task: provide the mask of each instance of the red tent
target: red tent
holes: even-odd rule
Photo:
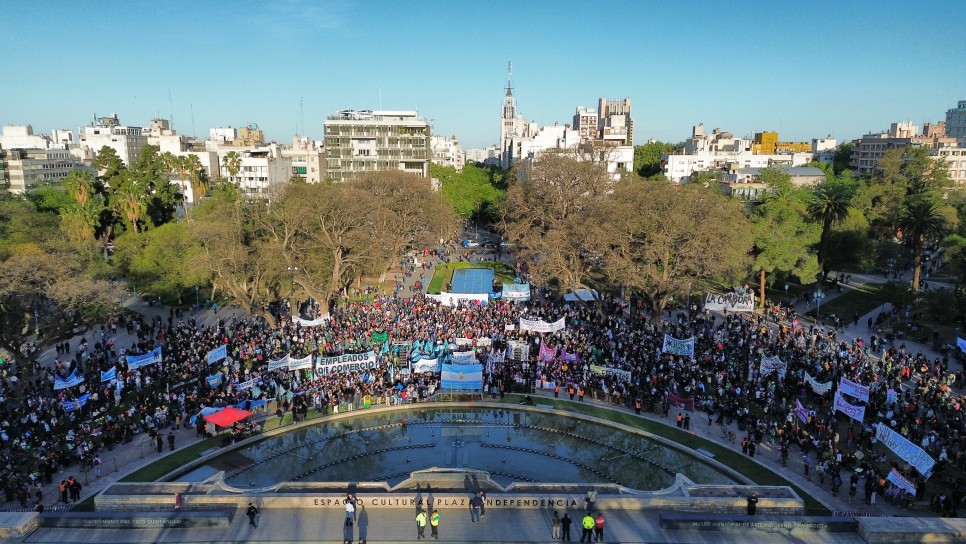
[[[253,415],[254,413],[229,406],[222,410],[203,416],[205,420],[218,426],[226,427]]]

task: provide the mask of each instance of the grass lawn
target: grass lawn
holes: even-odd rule
[[[427,292],[430,294],[438,294],[450,288],[452,281],[453,271],[458,268],[490,268],[494,269],[496,282],[501,283],[505,282],[512,283],[515,277],[513,268],[503,263],[497,262],[484,262],[478,263],[462,262],[442,264],[436,267],[432,278],[429,283]]]
[[[222,445],[223,436],[215,436],[177,451],[122,478],[120,482],[152,482],[201,456],[203,452]]]
[[[846,288],[845,292],[833,299],[822,303],[821,308],[823,315],[835,314],[845,321],[851,321],[856,313],[861,317],[883,305],[882,295],[878,286],[874,285],[855,286],[851,289]]]
[[[759,485],[789,486],[802,498],[810,515],[830,515],[829,511],[815,498],[772,471],[754,462],[748,457],[737,451],[699,437],[684,431],[643,418],[630,413],[590,404],[583,404],[565,400],[540,397],[538,403],[551,405],[556,408],[580,413],[611,421],[648,432],[693,449],[701,448],[714,454],[716,460],[742,474]],[[502,402],[510,404],[518,404],[523,396],[516,394],[509,394]]]

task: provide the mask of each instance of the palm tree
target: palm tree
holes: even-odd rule
[[[242,158],[236,151],[230,151],[223,157],[222,162],[223,167],[227,170],[231,181],[236,181],[235,178],[240,171]]]
[[[905,203],[902,210],[899,223],[903,240],[912,247],[914,256],[912,287],[915,291],[919,291],[922,264],[925,246],[927,237],[941,234],[946,226],[946,220],[935,203],[922,199],[916,199]]]
[[[808,215],[822,224],[822,231],[819,243],[818,259],[823,280],[828,271],[827,266],[828,248],[832,226],[842,221],[848,217],[851,208],[852,192],[850,188],[844,184],[827,182],[818,186],[814,194],[814,198],[809,204],[807,209]]]
[[[203,171],[203,167],[201,162],[197,155],[192,155],[184,156],[184,166],[188,173],[190,179],[194,202],[196,206],[199,199],[205,196],[207,188],[207,183]]]
[[[147,208],[143,199],[143,195],[139,187],[134,182],[128,182],[119,187],[115,193],[115,201],[118,211],[131,224],[136,234],[141,232],[139,223],[147,213]]]

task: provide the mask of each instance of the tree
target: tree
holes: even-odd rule
[[[942,233],[946,227],[946,218],[941,212],[937,204],[925,199],[916,199],[907,202],[904,207],[900,219],[901,236],[905,243],[911,247],[913,252],[913,270],[912,289],[919,292],[922,266],[927,239]]]
[[[103,196],[95,193],[94,181],[92,176],[84,170],[73,170],[68,174],[63,183],[67,193],[72,201],[61,211],[61,228],[72,243],[89,251],[95,240],[95,234],[100,225],[101,217],[101,212],[104,207]]]
[[[680,144],[674,144],[666,142],[654,141],[642,145],[634,146],[634,163],[633,167],[635,172],[642,177],[650,177],[662,173],[662,156],[675,152],[683,146]]]
[[[760,305],[765,308],[766,275],[777,271],[785,272],[799,279],[802,284],[809,284],[814,281],[820,270],[817,259],[810,249],[818,242],[821,235],[820,226],[807,221],[799,202],[787,202],[778,198],[767,200],[756,208],[751,218],[755,236],[754,266],[760,276]]]
[[[588,282],[603,264],[603,254],[607,244],[602,231],[606,213],[603,206],[612,184],[604,166],[562,155],[544,154],[532,162],[523,161],[513,169],[511,182],[501,209],[502,223],[500,227],[505,237],[516,246],[517,260],[524,263],[535,281],[542,284],[553,282],[563,291],[590,287]]]
[[[830,180],[819,185],[814,192],[813,198],[808,205],[808,215],[821,224],[821,235],[818,246],[818,263],[820,267],[820,273],[825,277],[828,272],[828,255],[830,240],[833,225],[842,222],[848,217],[851,206],[851,202],[854,194],[851,186],[846,182],[839,180]]]
[[[112,148],[104,145],[96,154],[92,162],[92,166],[97,170],[100,177],[105,180],[109,180],[118,174],[121,170],[125,169],[122,159],[118,156],[116,151]]]
[[[137,286],[138,290],[148,295],[182,303],[184,294],[192,290],[195,285],[208,285],[211,277],[210,271],[203,267],[195,266],[201,247],[184,223],[173,222],[151,230],[140,236],[124,235],[116,240],[115,260],[128,281]]]
[[[495,173],[492,169],[484,168],[471,164],[465,166],[460,173],[453,168],[430,164],[431,177],[440,180],[441,185],[440,189],[447,208],[453,209],[461,218],[468,219],[481,210],[485,213],[496,208],[504,195],[502,175]]]
[[[635,181],[618,185],[608,208],[607,232],[602,238],[613,242],[604,259],[607,276],[616,284],[625,286],[642,297],[654,320],[660,320],[663,310],[674,296],[686,294],[691,287],[710,280],[732,282],[744,277],[748,270],[754,241],[754,231],[737,203],[690,184],[678,186],[662,182]]]
[[[222,159],[222,167],[228,172],[230,181],[235,182],[236,177],[240,171],[242,158],[236,151],[228,151]]]
[[[834,174],[839,175],[851,168],[850,164],[854,146],[853,142],[846,142],[837,146],[833,157],[833,161],[832,165]]]
[[[114,191],[114,198],[115,208],[119,216],[128,222],[135,233],[140,233],[146,217],[147,207],[144,201],[143,195],[143,191],[129,173],[126,172],[116,178],[120,182],[120,186]]]

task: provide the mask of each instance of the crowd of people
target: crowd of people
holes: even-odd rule
[[[964,397],[953,388],[964,380],[945,357],[936,359],[883,343],[877,336],[846,342],[834,328],[800,325],[784,310],[771,315],[711,313],[694,304],[649,317],[639,304],[605,296],[599,303],[572,303],[542,298],[527,303],[501,300],[449,307],[421,294],[407,295],[399,288],[391,295],[309,309],[308,320],[327,309],[327,318],[309,327],[290,316],[282,304],[271,307],[271,316],[222,317],[210,326],[196,322],[195,316],[171,308],[166,319],[119,315],[76,345],[60,344],[53,368],[36,368],[32,382],[22,384],[19,396],[0,404],[1,485],[7,502],[28,496],[65,466],[91,467],[103,451],[146,433],[161,446],[166,430],[192,427],[205,434],[205,420],[197,416],[203,408],[236,405],[245,408],[263,400],[276,401],[279,411],[302,419],[309,408],[323,412],[384,402],[417,402],[433,395],[439,388],[439,372],[410,372],[411,346],[432,346],[443,353],[473,345],[485,370],[482,388],[492,394],[547,388],[583,401],[585,394],[625,407],[667,415],[676,400],[707,413],[709,424],[738,422],[743,452],[754,455],[764,441],[774,444],[784,463],[794,453],[832,494],[848,481],[850,496],[856,495],[862,478],[867,503],[880,497],[902,503],[913,499],[885,478],[893,467],[916,486],[915,499],[941,498],[932,505],[939,514],[955,515],[962,502],[966,483],[953,476],[966,468],[966,422],[962,410]],[[877,457],[873,424],[882,422],[928,452],[938,463],[930,480],[899,459],[890,462]],[[369,351],[378,353],[378,365],[373,369],[319,374],[312,369],[268,371],[268,362],[286,355],[293,359]],[[853,421],[833,409],[833,390],[818,395],[806,379],[837,384],[841,376],[872,387],[863,422]],[[567,327],[554,333],[539,333],[519,327],[521,317],[552,323],[563,318]],[[694,338],[693,354],[665,353],[661,348],[666,335],[679,339]],[[126,356],[148,353],[161,346],[161,361],[132,369]],[[761,372],[762,357],[776,357],[788,365],[784,372]],[[511,343],[525,343],[530,355],[521,361],[504,355]],[[209,365],[208,352],[225,345],[227,356]],[[114,344],[119,328],[137,339],[129,345]],[[77,385],[55,389],[56,382],[82,376]],[[795,409],[799,401],[809,411],[803,421]]]

